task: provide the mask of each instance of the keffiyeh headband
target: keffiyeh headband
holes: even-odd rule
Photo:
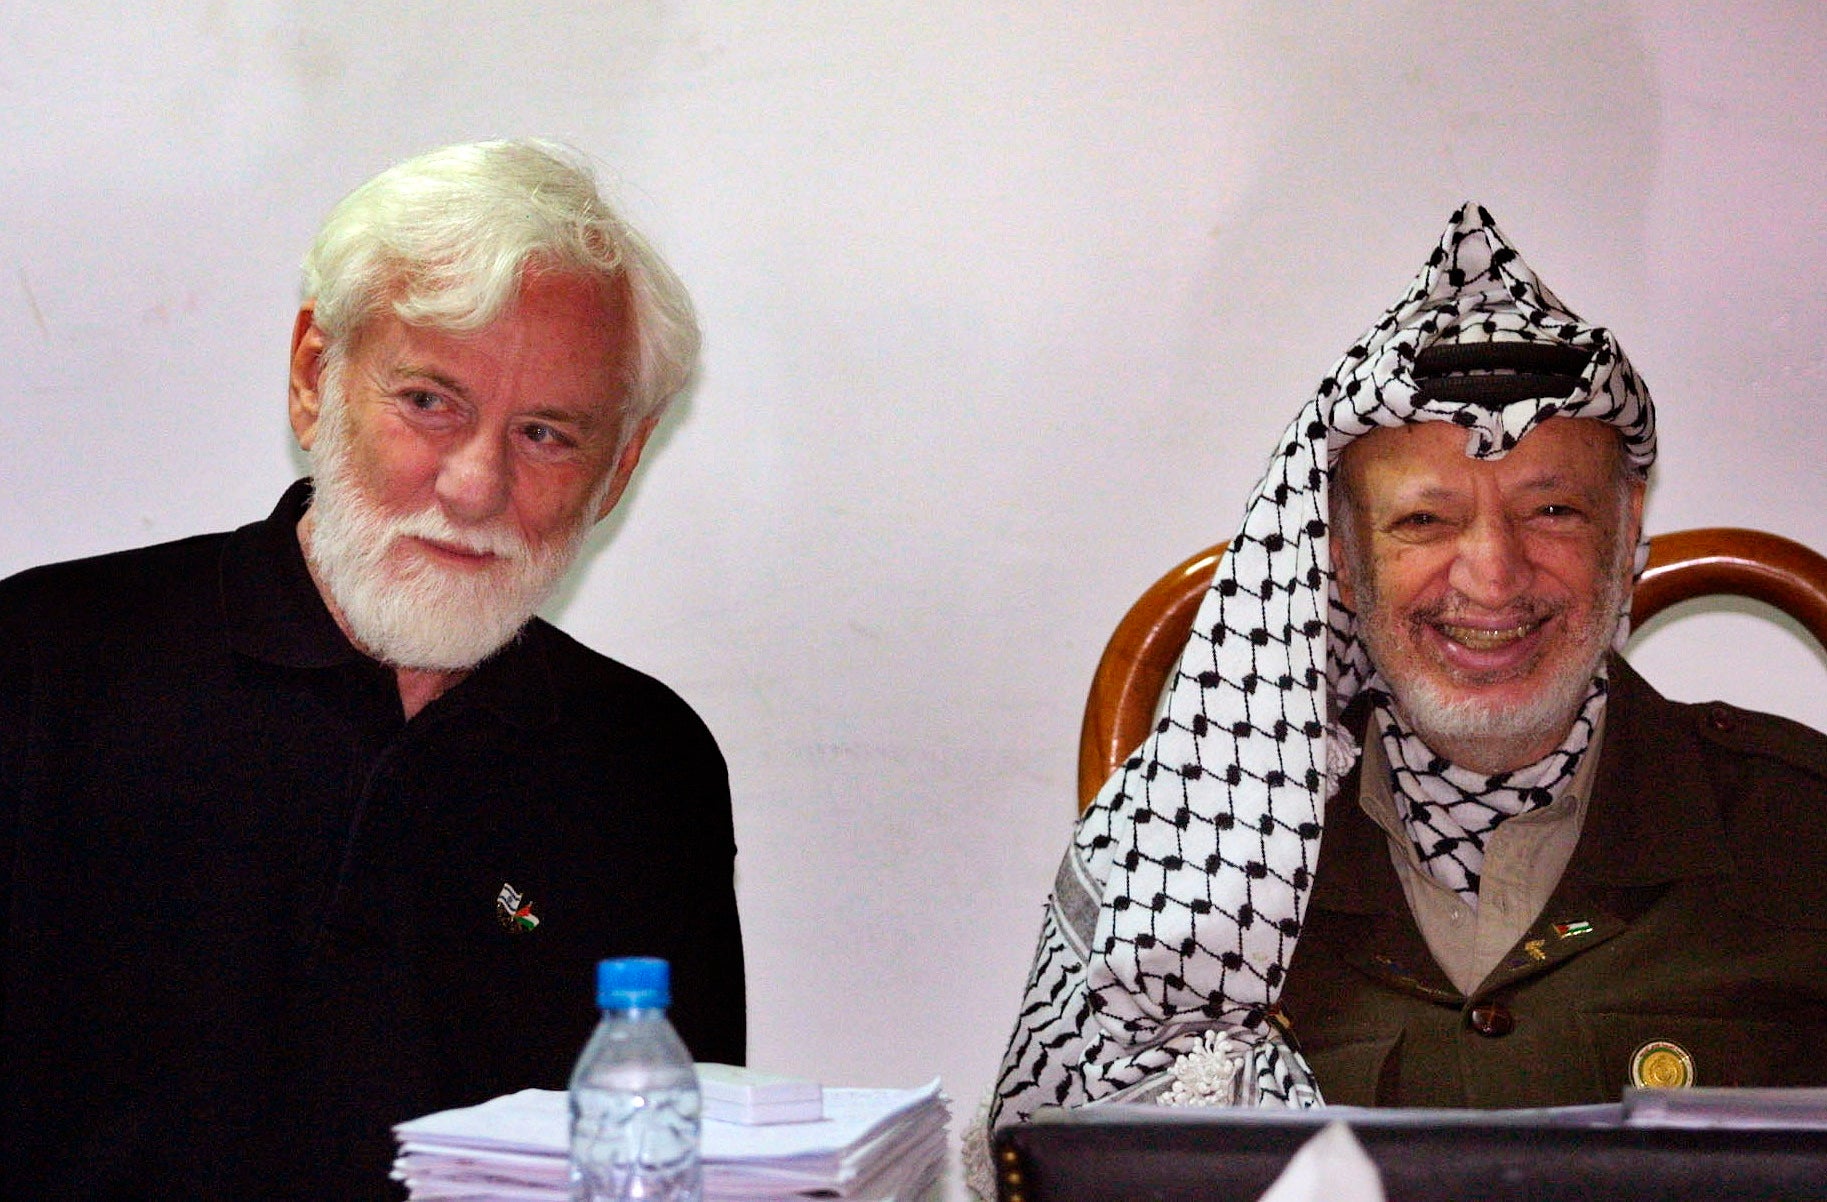
[[[1215,1066],[1241,1064],[1240,1081],[1212,1095],[1225,1102],[1311,1104],[1318,1098],[1306,1069],[1268,1023],[1300,930],[1318,856],[1325,802],[1356,761],[1358,748],[1336,719],[1372,674],[1352,617],[1331,587],[1327,488],[1333,466],[1351,441],[1378,427],[1442,420],[1465,427],[1468,456],[1499,459],[1540,423],[1557,416],[1595,418],[1620,429],[1630,462],[1645,470],[1654,458],[1654,421],[1648,394],[1608,330],[1585,323],[1563,306],[1516,255],[1483,207],[1467,204],[1454,214],[1440,243],[1408,291],[1341,359],[1288,428],[1200,607],[1156,730],[1107,782],[1080,821],[1055,883],[1023,1006],[992,1102],[993,1123],[1022,1119],[1039,1107],[1207,1090]]]

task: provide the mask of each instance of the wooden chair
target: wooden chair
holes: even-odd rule
[[[1188,637],[1193,620],[1227,544],[1221,542],[1193,556],[1164,575],[1139,598],[1117,626],[1097,666],[1084,714],[1079,753],[1079,810],[1086,809],[1113,770],[1142,742],[1152,723],[1160,692]],[[1648,565],[1636,589],[1631,610],[1632,627],[1640,628],[1662,610],[1686,600],[1709,595],[1737,595],[1768,603],[1795,618],[1827,649],[1827,558],[1792,540],[1764,532],[1739,528],[1702,528],[1652,537]]]

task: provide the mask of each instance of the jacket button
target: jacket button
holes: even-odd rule
[[[1737,724],[1735,719],[1729,711],[1720,706],[1713,706],[1708,710],[1707,721],[1708,725],[1717,732],[1729,732],[1734,730]]]
[[[1493,1038],[1500,1038],[1509,1034],[1515,1028],[1515,1017],[1508,1007],[1500,1003],[1486,1002],[1473,1007],[1469,1016],[1470,1027],[1478,1033]]]

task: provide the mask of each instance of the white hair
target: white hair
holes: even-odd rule
[[[333,361],[345,354],[351,337],[387,303],[403,322],[454,332],[478,331],[493,322],[514,297],[529,268],[574,274],[626,292],[630,350],[621,412],[624,432],[658,416],[684,386],[696,363],[701,337],[691,301],[682,283],[651,246],[603,201],[586,158],[557,142],[529,139],[472,143],[434,150],[388,169],[351,192],[333,209],[305,258],[303,288]]]

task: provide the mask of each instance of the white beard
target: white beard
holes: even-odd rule
[[[458,527],[433,505],[416,513],[393,515],[379,507],[355,479],[348,418],[338,370],[333,365],[320,378],[321,416],[311,458],[314,477],[311,537],[305,550],[319,584],[327,591],[353,639],[366,653],[394,667],[451,672],[468,670],[514,639],[554,590],[579,553],[590,522],[542,546],[531,544],[503,522],[477,527]],[[408,539],[425,538],[497,557],[482,570],[454,568],[430,559]],[[584,514],[596,511],[595,498]]]
[[[1507,764],[1544,743],[1552,743],[1564,736],[1585,701],[1622,620],[1633,583],[1629,569],[1633,548],[1620,542],[1614,547],[1600,583],[1600,593],[1584,621],[1571,629],[1572,643],[1566,656],[1527,703],[1503,707],[1475,697],[1454,697],[1424,672],[1399,672],[1393,675],[1381,668],[1384,661],[1399,662],[1395,657],[1380,654],[1385,619],[1379,612],[1382,601],[1374,588],[1360,585],[1359,630],[1382,681],[1412,728],[1430,748],[1445,755],[1449,747],[1475,745],[1491,763]],[[1369,585],[1368,563],[1358,565],[1359,579]],[[1461,765],[1484,770],[1479,763]]]
[[[1528,703],[1502,709],[1475,698],[1452,698],[1423,675],[1400,681],[1381,676],[1402,712],[1421,739],[1435,750],[1474,743],[1495,763],[1508,763],[1532,748],[1565,734],[1587,698],[1609,645],[1609,638],[1581,638],[1581,655],[1562,664]]]

